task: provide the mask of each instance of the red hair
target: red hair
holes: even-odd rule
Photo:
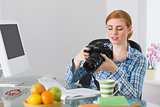
[[[132,21],[130,15],[126,12],[122,10],[116,10],[114,11],[107,16],[109,17],[107,17],[105,22],[107,26],[107,22],[111,19],[119,18],[123,18],[125,20],[127,28],[128,26],[128,29],[131,25],[132,27]],[[130,38],[133,33],[133,31],[131,31],[128,35],[128,40]]]

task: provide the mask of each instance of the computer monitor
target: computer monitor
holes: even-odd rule
[[[0,21],[0,63],[3,71],[3,75],[5,78],[8,77],[13,76],[19,73],[26,71],[29,67],[29,65],[27,57],[24,50],[22,41],[20,35],[20,29],[18,27],[18,23],[14,21]]]

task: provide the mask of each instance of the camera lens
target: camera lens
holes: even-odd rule
[[[86,61],[83,66],[86,72],[87,71],[88,73],[92,72],[93,73],[96,69],[97,64],[96,63],[94,60],[90,59],[86,60]]]
[[[84,68],[86,72],[90,73],[94,73],[102,63],[104,60],[104,59],[99,53],[95,52],[96,53],[92,53],[89,58],[88,57],[83,66],[83,68]]]

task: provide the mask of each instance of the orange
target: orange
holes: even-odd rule
[[[44,91],[46,90],[44,86],[45,85],[40,84],[42,83],[38,83],[33,85],[32,84],[31,90],[31,94],[40,94]]]
[[[41,96],[38,94],[32,94],[34,95],[30,95],[27,100],[27,103],[36,105],[41,104]]]
[[[54,98],[53,94],[49,91],[43,91],[41,95],[41,99],[44,105],[45,104],[52,104],[52,103],[54,99]]]

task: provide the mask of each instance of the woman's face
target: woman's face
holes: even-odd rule
[[[129,27],[127,27],[124,19],[122,18],[114,18],[116,19],[112,19],[108,20],[107,25],[107,34],[111,43],[114,44],[120,44],[118,45],[126,43],[127,41],[127,37],[128,35],[131,31],[132,27],[127,28]]]

